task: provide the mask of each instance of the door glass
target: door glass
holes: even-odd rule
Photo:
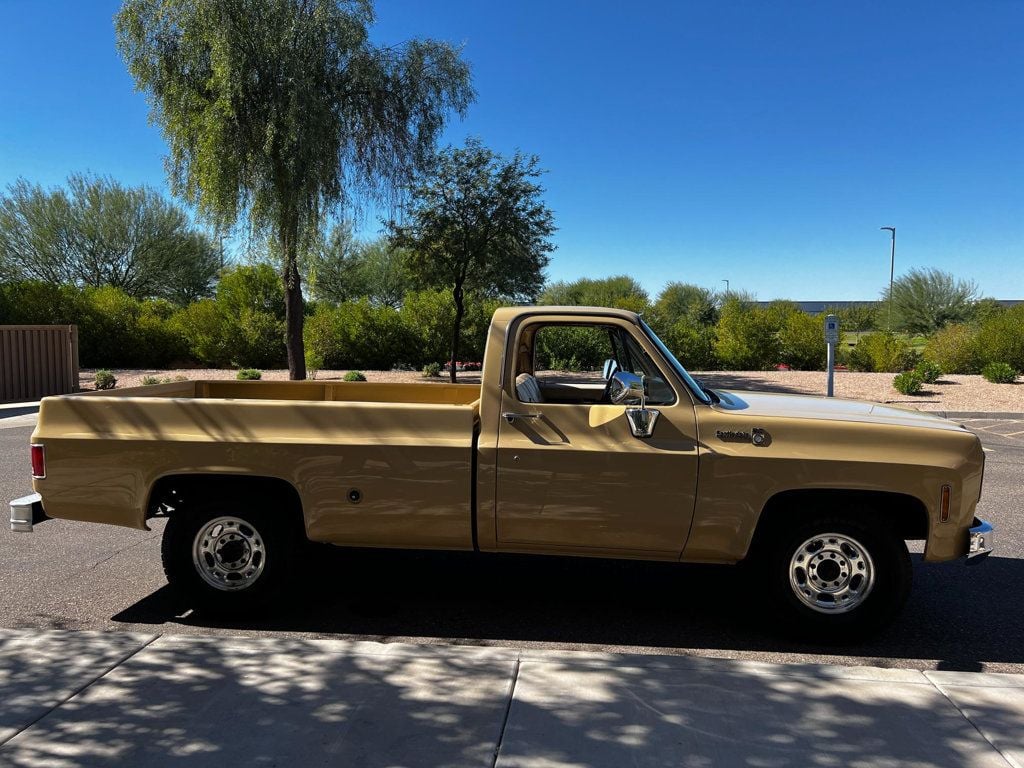
[[[625,359],[619,361],[622,369],[645,377],[648,391],[647,403],[651,405],[668,405],[675,402],[675,394],[665,377],[648,354],[643,349],[632,335],[623,329],[619,333],[625,351]]]
[[[607,326],[591,324],[554,324],[541,326],[533,336],[533,356],[534,368],[532,372],[540,391],[542,402],[592,404],[600,402],[604,394],[605,382],[602,372],[605,360],[618,358],[612,346],[612,330]],[[530,372],[522,370],[522,360],[516,378]]]

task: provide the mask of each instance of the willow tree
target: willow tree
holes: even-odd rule
[[[371,0],[126,0],[116,19],[118,46],[138,88],[149,95],[152,121],[161,128],[171,148],[167,164],[171,187],[223,231],[245,216],[253,232],[271,237],[280,256],[284,284],[288,362],[291,379],[306,378],[302,335],[303,303],[298,257],[303,248],[315,242],[326,219],[357,200],[394,199],[422,160],[428,156],[451,110],[463,114],[473,98],[468,65],[450,43],[415,39],[390,48],[373,44],[367,35],[374,18]]]
[[[502,297],[517,300],[534,300],[544,283],[544,270],[554,247],[549,238],[555,230],[552,213],[542,199],[543,189],[537,180],[541,174],[538,157],[518,153],[507,159],[471,139],[465,148],[449,148],[434,155],[418,174],[402,221],[389,224],[393,244],[409,249],[408,267],[414,278],[431,287],[450,289],[455,307],[450,353],[450,379],[454,384],[466,296]]]

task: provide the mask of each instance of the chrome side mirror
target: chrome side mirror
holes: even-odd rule
[[[609,385],[609,396],[613,404],[639,405],[639,407],[630,407],[626,409],[625,414],[632,435],[637,438],[648,438],[652,436],[661,411],[646,408],[646,383],[643,376],[639,376],[627,371],[617,371],[612,375]]]
[[[617,360],[613,358],[604,360],[602,378],[607,381],[615,372],[619,370],[619,365]]]
[[[627,371],[617,371],[612,374],[609,384],[609,397],[612,403],[618,405],[643,405],[645,398],[645,385],[642,377]]]

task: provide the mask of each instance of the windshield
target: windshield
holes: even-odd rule
[[[666,360],[670,363],[676,372],[686,385],[700,401],[706,404],[711,404],[711,399],[690,375],[666,346],[647,324],[641,318],[640,323],[645,332],[651,340],[657,347]]]

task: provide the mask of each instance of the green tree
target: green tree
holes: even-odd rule
[[[669,282],[660,292],[653,306],[654,315],[667,325],[673,325],[684,319],[690,327],[713,326],[718,321],[718,303],[715,291],[695,285],[679,282]]]
[[[325,217],[360,195],[373,199],[396,196],[420,161],[429,155],[451,109],[463,113],[473,98],[469,70],[456,48],[447,43],[416,39],[387,48],[370,43],[367,27],[375,20],[371,0],[126,0],[116,19],[119,48],[139,89],[149,93],[153,120],[161,127],[170,145],[169,172],[172,188],[225,230],[246,214],[252,229],[272,237],[281,256],[285,303],[288,367],[292,379],[304,379],[303,314],[299,254],[318,240]]]
[[[541,304],[554,305],[613,307],[640,312],[649,309],[649,298],[647,293],[634,278],[624,275],[602,278],[583,278],[570,282],[559,281],[547,285],[538,300]]]
[[[469,139],[465,148],[448,148],[434,155],[430,164],[418,174],[404,223],[390,222],[394,245],[410,250],[409,266],[414,276],[427,286],[450,288],[455,307],[450,346],[451,381],[455,382],[461,330],[467,292],[484,297],[504,296],[514,299],[533,299],[543,284],[543,271],[549,260],[548,254],[554,248],[549,239],[555,229],[552,214],[540,197],[543,191],[537,180],[541,174],[538,157],[517,153],[509,160],[486,148],[476,139]]]
[[[64,188],[48,190],[19,178],[0,199],[0,274],[8,279],[34,279],[59,284],[118,288],[133,298],[159,297],[183,304],[209,294],[220,265],[220,252],[206,233],[194,227],[185,212],[148,187],[126,187],[110,178],[70,175]]]
[[[972,318],[975,300],[978,292],[976,284],[970,281],[956,279],[951,274],[935,269],[914,269],[896,280],[891,290],[892,308],[892,323],[895,328],[918,334],[931,334],[950,323],[962,323]],[[887,289],[883,295],[883,301],[888,302],[891,294]]]
[[[352,237],[350,228],[343,223],[333,229],[323,246],[312,250],[306,259],[307,284],[314,298],[336,304],[365,297],[373,304],[397,309],[401,306],[404,296],[415,287],[408,265],[409,253],[393,245],[388,238],[380,238],[367,242],[361,242]]]
[[[836,314],[842,332],[866,332],[878,329],[879,309],[878,304],[856,304],[840,308],[826,308],[826,314]]]

